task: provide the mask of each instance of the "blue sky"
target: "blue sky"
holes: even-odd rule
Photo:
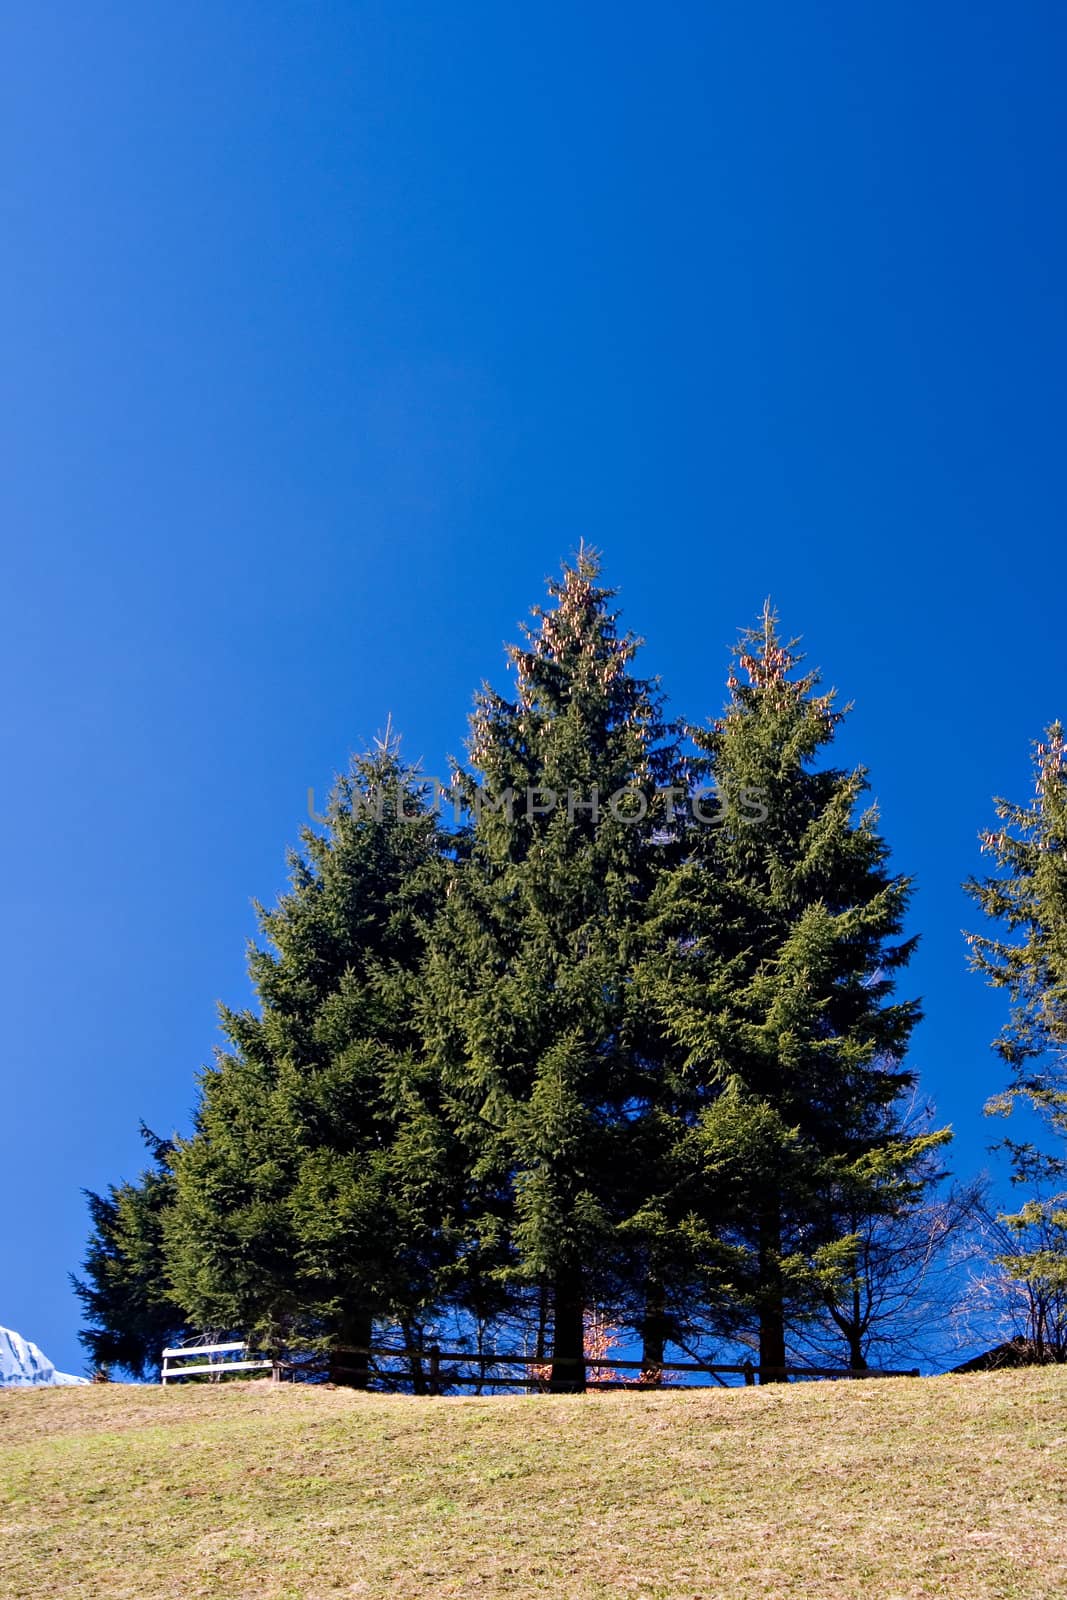
[[[960,928],[974,917],[960,891],[994,792],[1024,792],[1030,740],[1067,705],[1064,664],[1065,182],[1064,15],[1053,5],[538,4],[306,3],[67,4],[6,6],[0,120],[6,164],[0,244],[4,718],[3,1112],[0,1118],[0,1318],[79,1371],[78,1310],[65,1283],[85,1244],[81,1190],[139,1170],[138,1118],[162,1132],[188,1126],[195,1072],[216,1043],[215,1000],[243,1001],[252,898],[273,899],[306,802],[389,715],[432,772],[461,747],[471,694],[485,676],[502,681],[502,643],[582,536],[595,542],[677,710],[699,720],[721,706],[728,644],[767,596],[856,709],[841,739],[841,758],[867,762],[897,866],[918,877],[912,927],[924,937],[910,985],[927,1004],[914,1059],[956,1140],[961,1175],[986,1161],[982,1101],[1001,1081],[988,1045],[1002,1011],[967,972]]]

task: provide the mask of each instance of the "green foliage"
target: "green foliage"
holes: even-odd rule
[[[1022,1244],[1030,1242],[1032,1247],[1013,1254],[1003,1254],[997,1258],[1013,1277],[1024,1282],[1062,1293],[1067,1291],[1067,1207],[1062,1203],[1045,1204],[1031,1199],[1016,1213],[1000,1218]]]
[[[994,803],[1000,827],[981,834],[982,849],[993,857],[997,871],[983,879],[972,879],[966,886],[987,916],[1002,926],[1009,936],[968,935],[974,965],[993,987],[1007,989],[1011,1007],[1009,1019],[995,1046],[1012,1073],[1009,1088],[989,1108],[1006,1112],[1015,1098],[1027,1100],[1062,1135],[1067,1134],[1067,758],[1062,724],[1054,723],[1034,749],[1034,797],[1024,807],[999,798]]]
[[[905,1215],[937,1174],[931,1156],[947,1133],[908,1134],[901,1108],[915,1085],[904,1057],[919,1008],[893,992],[914,945],[901,934],[910,884],[892,873],[873,809],[860,810],[866,775],[818,765],[842,715],[766,616],[740,643],[726,711],[711,728],[686,730],[667,721],[659,686],[633,670],[640,641],[621,630],[595,554],[583,549],[509,654],[512,695],[482,689],[472,719],[469,769],[453,775],[470,820],[447,837],[391,738],[355,762],[330,799],[323,832],[306,828],[279,905],[259,912],[262,940],[248,955],[257,1007],[221,1013],[228,1046],[202,1075],[193,1135],[169,1148],[158,1178],[93,1201],[99,1259],[93,1283],[138,1284],[155,1309],[201,1330],[235,1330],[270,1348],[364,1345],[377,1321],[413,1331],[448,1308],[483,1325],[535,1305],[552,1323],[556,1363],[581,1358],[583,1308],[595,1300],[643,1334],[650,1364],[661,1363],[664,1341],[707,1325],[737,1337],[758,1325],[765,1368],[784,1362],[785,1320],[806,1316],[856,1269],[858,1232],[875,1215]],[[140,1306],[117,1291],[91,1305],[99,1339],[138,1339]]]
[[[999,828],[981,834],[982,849],[994,858],[995,872],[966,886],[989,919],[1005,934],[968,934],[973,965],[993,987],[1008,991],[1010,1015],[995,1046],[1010,1072],[1008,1087],[986,1105],[990,1114],[1009,1115],[1018,1102],[1029,1106],[1045,1124],[1055,1147],[1050,1150],[1030,1140],[1004,1139],[1015,1183],[1032,1185],[1036,1193],[1018,1213],[1001,1218],[1019,1246],[997,1258],[1008,1275],[1035,1293],[1033,1304],[1058,1303],[1062,1309],[1067,1281],[1067,1220],[1063,1194],[1052,1193],[1067,1174],[1067,752],[1062,724],[1056,722],[1034,747],[1034,793],[1026,806],[998,798],[994,802]],[[1061,1336],[1067,1358],[1067,1330]],[[1036,1343],[1044,1337],[1032,1327]]]
[[[198,1326],[240,1327],[268,1345],[366,1340],[373,1318],[413,1315],[435,1296],[435,1276],[448,1245],[442,1221],[449,1157],[413,1022],[426,921],[433,915],[440,882],[440,838],[420,785],[402,766],[393,743],[357,760],[330,800],[324,835],[306,829],[303,855],[292,857],[292,888],[275,909],[259,913],[270,948],[253,948],[249,965],[260,1000],[260,1012],[223,1013],[231,1047],[203,1077],[195,1134],[178,1147],[175,1163],[176,1202],[167,1219],[167,1246],[175,1296]]]
[[[661,1008],[667,1034],[681,1052],[664,1084],[665,1099],[684,1132],[675,1163],[689,1168],[688,1181],[673,1187],[662,1208],[699,1247],[695,1264],[729,1321],[745,1303],[758,1312],[764,1356],[773,1367],[784,1362],[783,1319],[817,1303],[832,1275],[848,1267],[858,1218],[914,1204],[928,1178],[923,1161],[948,1132],[906,1135],[902,1109],[916,1079],[903,1060],[919,1012],[916,1002],[894,1000],[895,976],[908,962],[915,942],[901,938],[910,882],[891,873],[873,807],[856,814],[867,776],[814,765],[844,715],[779,637],[769,609],[759,628],[743,635],[729,681],[730,699],[719,721],[692,734],[719,792],[721,815],[715,827],[692,830],[687,858],[658,886],[655,909],[660,936],[646,962],[641,980]],[[732,1252],[732,1276],[722,1284],[720,1266],[724,1244]],[[677,1206],[682,1193],[697,1199],[695,1214]]]
[[[555,1282],[557,1321],[562,1278],[607,1292],[617,1252],[616,1230],[631,1202],[628,1157],[633,1138],[628,1110],[646,1099],[655,1064],[642,1059],[630,1023],[628,991],[643,917],[665,846],[658,841],[667,803],[655,790],[673,775],[676,754],[657,686],[630,671],[639,641],[619,633],[594,555],[585,551],[550,590],[557,607],[538,612],[524,644],[508,651],[517,682],[510,701],[486,689],[477,700],[470,746],[473,776],[464,780],[474,815],[468,851],[456,862],[430,948],[425,1019],[453,1121],[475,1183],[469,1253],[499,1281]]]
[[[162,1349],[182,1336],[183,1316],[169,1297],[163,1245],[163,1218],[173,1199],[172,1145],[156,1137],[142,1124],[141,1133],[153,1161],[137,1182],[124,1182],[109,1188],[107,1195],[87,1194],[92,1231],[83,1266],[85,1279],[71,1278],[90,1324],[79,1336],[94,1368],[107,1370],[115,1365],[138,1379],[158,1369]]]

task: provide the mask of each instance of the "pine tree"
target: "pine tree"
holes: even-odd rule
[[[698,1266],[725,1331],[735,1333],[749,1310],[757,1320],[761,1377],[770,1380],[786,1365],[788,1320],[820,1304],[828,1285],[846,1274],[857,1243],[843,1218],[906,1207],[922,1192],[922,1160],[948,1133],[907,1136],[900,1106],[916,1080],[903,1061],[919,1006],[893,999],[894,977],[911,956],[915,941],[900,938],[910,881],[888,873],[888,853],[871,808],[854,814],[867,782],[862,768],[851,773],[815,765],[843,717],[813,672],[800,672],[795,646],[780,642],[775,616],[766,608],[759,628],[743,634],[729,680],[730,698],[724,714],[710,729],[690,731],[703,756],[702,776],[717,792],[698,801],[708,825],[692,831],[688,859],[661,885],[656,908],[661,930],[674,936],[650,965],[668,1033],[683,1052],[681,1069],[669,1078],[678,1130],[669,1205],[649,1199],[648,1214],[660,1217],[660,1250],[671,1247]]]
[[[183,1315],[169,1297],[164,1259],[163,1218],[173,1199],[172,1144],[155,1136],[142,1123],[141,1134],[153,1161],[136,1182],[124,1182],[110,1187],[106,1195],[87,1193],[92,1231],[83,1266],[85,1279],[71,1278],[90,1324],[78,1335],[95,1368],[105,1371],[116,1365],[138,1379],[159,1368],[162,1350],[183,1337]]]
[[[553,1324],[552,1388],[567,1389],[584,1385],[583,1311],[617,1277],[621,1245],[617,1228],[629,1205],[633,1110],[646,1097],[653,1064],[643,1060],[628,1024],[628,989],[636,936],[656,873],[657,829],[665,814],[657,789],[671,773],[674,753],[657,686],[629,670],[640,641],[619,631],[594,553],[583,550],[559,582],[548,585],[554,608],[534,610],[535,624],[508,654],[516,679],[513,699],[483,690],[472,718],[471,775],[458,779],[473,813],[468,854],[457,864],[431,947],[427,994],[427,1022],[454,1128],[465,1146],[472,1187],[466,1256],[494,1280],[541,1287]]]
[[[1060,1187],[1067,1173],[1067,752],[1062,724],[1056,722],[1034,748],[1034,797],[1023,807],[1000,798],[993,802],[1000,827],[981,834],[982,848],[993,857],[997,872],[966,886],[984,912],[1009,935],[968,935],[974,965],[994,987],[1008,990],[1011,1015],[995,1045],[1011,1076],[1007,1089],[988,1104],[990,1113],[1009,1114],[1017,1103],[1027,1104],[1042,1119],[1055,1144],[1051,1151],[1030,1140],[1004,1140],[1015,1184],[1031,1185],[1035,1192],[1018,1213],[1001,1218],[1013,1247],[997,1259],[1011,1278],[1027,1287],[1032,1306],[1062,1305],[1067,1291],[1067,1196]],[[1040,1357],[1050,1345],[1058,1355],[1065,1347],[1059,1322],[1051,1340],[1047,1315],[1033,1317],[1029,1334]]]
[[[395,742],[387,739],[376,751],[357,759],[330,799],[324,833],[305,828],[302,854],[291,854],[291,888],[274,910],[257,909],[267,947],[251,949],[249,968],[260,1003],[258,1011],[222,1012],[231,1048],[203,1075],[194,1136],[179,1144],[174,1160],[175,1203],[167,1218],[167,1257],[176,1299],[197,1326],[238,1328],[269,1347],[325,1345],[335,1380],[365,1384],[374,1319],[413,1321],[436,1293],[435,1275],[448,1253],[442,1185],[447,1183],[448,1155],[414,1023],[424,931],[438,895],[442,839],[418,781],[403,768]]]

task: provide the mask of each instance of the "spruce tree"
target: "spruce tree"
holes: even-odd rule
[[[761,1378],[772,1380],[786,1364],[788,1320],[818,1305],[828,1285],[847,1273],[856,1242],[846,1219],[914,1204],[924,1184],[923,1160],[948,1133],[908,1137],[901,1110],[916,1077],[903,1061],[919,1012],[916,1002],[893,1000],[895,977],[913,952],[914,940],[901,938],[910,880],[891,873],[873,807],[856,814],[867,775],[815,764],[844,715],[779,632],[768,607],[758,628],[744,634],[735,654],[725,712],[710,728],[690,730],[704,760],[697,773],[716,791],[698,798],[697,811],[710,822],[690,831],[691,851],[660,888],[655,909],[665,938],[645,977],[657,993],[668,1035],[682,1051],[681,1067],[667,1077],[678,1128],[669,1195],[645,1208],[659,1223],[661,1251],[671,1248],[703,1275],[725,1331],[736,1332],[750,1310],[757,1322]]]
[[[628,990],[637,936],[655,877],[664,804],[656,790],[670,775],[675,754],[656,685],[630,671],[640,641],[620,632],[594,553],[584,550],[548,590],[555,606],[534,611],[534,624],[507,654],[516,679],[511,699],[484,688],[472,717],[471,772],[458,780],[473,814],[467,855],[457,863],[431,946],[427,992],[427,1023],[453,1125],[466,1150],[472,1188],[465,1256],[501,1281],[542,1288],[553,1324],[552,1388],[583,1387],[583,1310],[619,1278],[620,1224],[630,1204],[633,1112],[646,1098],[654,1064],[643,1059],[628,1023]]]
[[[1028,1287],[1032,1305],[1061,1304],[1067,1289],[1067,1197],[1062,1186],[1067,1173],[1067,752],[1062,724],[1055,722],[1034,749],[1034,796],[1023,806],[998,798],[994,803],[999,826],[980,835],[983,849],[994,858],[996,872],[966,885],[979,906],[1004,934],[968,935],[974,965],[994,987],[1007,990],[1011,1014],[995,1045],[1010,1074],[1008,1087],[988,1104],[989,1112],[1007,1114],[1020,1102],[1039,1116],[1052,1139],[1051,1149],[1030,1140],[1003,1140],[1011,1161],[1013,1181],[1034,1191],[1019,1212],[1000,1219],[1012,1239],[1012,1250],[998,1259],[1011,1278]],[[1046,1342],[1045,1318],[1037,1318],[1030,1332],[1040,1355]],[[1058,1353],[1063,1345],[1062,1334],[1054,1342]]]
[[[179,1143],[174,1159],[175,1203],[167,1217],[167,1262],[175,1298],[197,1326],[236,1328],[272,1347],[325,1345],[335,1381],[367,1383],[367,1347],[376,1319],[401,1320],[410,1328],[437,1291],[435,1276],[448,1251],[444,1196],[448,1159],[414,1020],[425,927],[438,895],[442,840],[421,784],[403,768],[395,742],[354,761],[329,801],[324,832],[304,829],[303,852],[291,854],[291,888],[272,911],[258,908],[265,946],[251,949],[249,967],[260,1008],[222,1012],[230,1047],[203,1076],[193,1137]]]
[[[169,1297],[164,1257],[163,1220],[173,1201],[172,1144],[154,1135],[142,1123],[141,1132],[152,1162],[137,1181],[110,1186],[106,1194],[87,1193],[92,1230],[83,1267],[85,1278],[72,1277],[72,1283],[90,1323],[78,1336],[95,1369],[118,1367],[138,1379],[158,1370],[163,1348],[182,1339],[184,1328],[182,1313]]]

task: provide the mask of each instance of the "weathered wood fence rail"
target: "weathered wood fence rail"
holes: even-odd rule
[[[838,1367],[792,1366],[768,1368],[749,1361],[731,1364],[668,1360],[661,1368],[651,1370],[646,1362],[611,1358],[557,1358],[524,1354],[446,1350],[431,1344],[417,1349],[379,1346],[349,1347],[334,1353],[333,1371],[363,1377],[377,1357],[408,1363],[408,1376],[416,1373],[428,1394],[438,1394],[451,1387],[548,1389],[550,1368],[572,1367],[587,1389],[650,1389],[694,1387],[692,1383],[675,1383],[675,1374],[704,1375],[722,1382],[724,1377],[740,1377],[749,1386],[762,1380],[817,1379],[851,1380],[884,1377],[919,1377],[919,1369],[850,1369]],[[364,1365],[347,1367],[337,1364],[337,1354],[364,1357]],[[491,1370],[509,1367],[535,1371],[532,1377]],[[457,1366],[478,1369],[474,1373],[454,1370]],[[637,1375],[629,1379],[616,1376],[627,1371]],[[589,1376],[606,1372],[606,1377]]]

